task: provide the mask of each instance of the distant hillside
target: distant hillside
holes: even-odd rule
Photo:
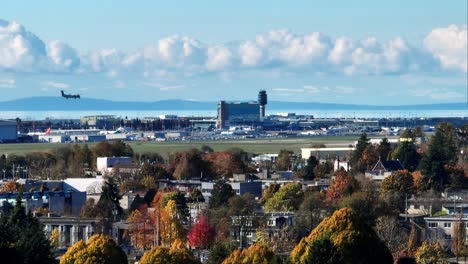
[[[0,102],[0,110],[9,111],[46,111],[53,110],[66,111],[89,110],[98,110],[102,111],[113,110],[200,110],[210,110],[212,111],[217,109],[217,102],[207,102],[176,100],[166,100],[150,102],[114,101],[101,99],[83,98],[78,100],[72,99],[66,99],[59,97],[32,97]],[[272,101],[267,105],[267,109],[274,110],[468,110],[467,104],[463,103],[431,104],[422,105],[384,106],[361,105],[308,102],[294,102]]]

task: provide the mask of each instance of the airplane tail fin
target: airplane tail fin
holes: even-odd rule
[[[62,96],[64,96],[64,93],[62,89],[61,92]]]
[[[47,135],[50,135],[51,133],[51,128],[50,127],[46,130],[45,134]]]

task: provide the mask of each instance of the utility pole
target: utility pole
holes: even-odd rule
[[[408,215],[408,202],[407,193],[405,193],[405,222],[407,221]]]

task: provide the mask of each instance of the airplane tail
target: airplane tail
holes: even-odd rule
[[[61,95],[64,96],[64,93],[62,89],[61,91]]]
[[[47,135],[50,135],[51,133],[51,128],[50,127],[46,130],[45,134]]]

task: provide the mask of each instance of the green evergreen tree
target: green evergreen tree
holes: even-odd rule
[[[364,172],[366,168],[365,164],[362,161],[362,155],[365,149],[370,145],[369,140],[366,133],[362,133],[357,143],[356,148],[352,153],[350,161],[353,172]]]
[[[421,158],[420,154],[417,151],[416,146],[413,142],[407,141],[403,141],[399,146],[392,155],[394,159],[398,159],[406,170],[412,171],[416,170]]]
[[[315,178],[315,174],[314,171],[316,167],[319,163],[318,159],[314,156],[311,155],[307,160],[307,163],[305,167],[304,168],[304,180],[311,180]]]
[[[378,154],[379,152],[380,159],[385,161],[386,160],[388,159],[389,154],[391,150],[391,146],[387,138],[383,138],[378,147],[377,148]]]
[[[454,166],[458,157],[458,141],[455,129],[450,123],[442,123],[437,126],[435,134],[431,138],[428,150],[424,155],[421,161],[421,167],[423,175],[421,182],[421,187],[424,189],[430,189],[441,190],[449,183],[449,171],[447,170],[447,166]]]
[[[230,184],[229,184],[224,181],[220,180],[215,183],[213,188],[209,202],[209,207],[212,208],[217,208],[223,205],[226,205],[229,199],[235,195],[235,193]]]
[[[0,259],[2,263],[23,263],[40,264],[53,263],[50,243],[46,236],[42,225],[38,220],[30,214],[26,214],[24,206],[21,203],[21,195],[18,195],[15,206],[9,211],[1,215],[0,220]]]

